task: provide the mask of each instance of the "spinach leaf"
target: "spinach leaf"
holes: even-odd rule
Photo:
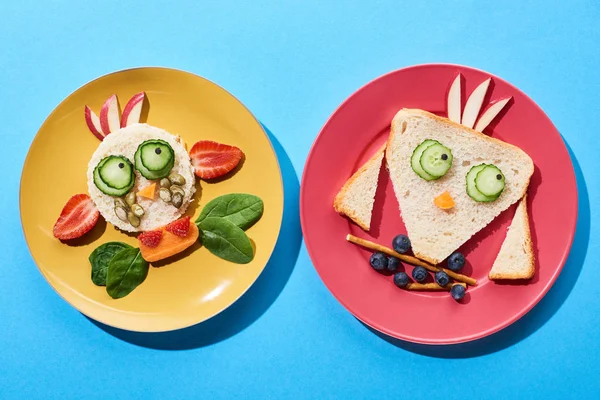
[[[199,226],[202,231],[202,240],[203,244],[210,252],[219,257],[228,261],[241,264],[249,263],[254,258],[254,252],[249,239],[242,229],[241,229],[232,222],[224,218],[208,217],[201,221]]]
[[[148,273],[149,265],[142,257],[139,248],[130,248],[122,250],[111,259],[108,266],[108,271],[106,281],[106,289],[108,294],[115,299],[121,298],[126,296],[145,280]]]
[[[106,286],[106,278],[109,262],[117,253],[124,249],[131,248],[129,245],[121,242],[107,242],[98,247],[90,254],[89,259],[91,266],[91,278],[93,283],[98,286]]]
[[[196,222],[198,226],[207,218],[216,217],[220,217],[228,220],[243,230],[247,229],[260,219],[263,213],[264,207],[263,201],[258,197],[254,195],[248,194],[233,193],[218,197],[206,204]]]

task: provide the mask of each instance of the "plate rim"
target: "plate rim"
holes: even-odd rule
[[[79,86],[60,101],[47,116],[37,130],[28,147],[26,156],[21,167],[21,174],[19,182],[19,220],[24,240],[29,254],[37,269],[44,278],[46,282],[61,299],[84,316],[111,327],[132,332],[149,333],[155,333],[175,331],[191,327],[207,321],[223,312],[237,302],[256,282],[263,273],[272,256],[280,237],[285,205],[285,193],[280,162],[273,144],[261,122],[241,100],[226,89],[212,80],[183,69],[163,66],[138,66],[118,70],[101,75]],[[85,312],[64,297],[40,266],[31,249],[23,223],[22,197],[23,177],[25,166],[30,159],[31,148],[38,138],[40,132],[64,102],[76,93],[100,80],[113,75],[130,72],[139,70],[150,71],[154,70],[165,71],[184,74],[205,81],[221,90],[235,100],[252,118],[256,122],[267,141],[274,156],[277,167],[278,184],[281,194],[281,209],[278,215],[278,222],[274,245],[270,251],[267,260],[249,285],[229,302],[218,309],[211,315],[201,319],[192,318],[195,322],[190,322],[186,320],[186,324],[177,324],[169,323],[169,327],[165,329],[134,329],[115,324],[104,318],[97,318]]]
[[[579,195],[577,181],[572,158],[564,138],[544,110],[526,93],[518,88],[510,82],[494,74],[478,68],[454,63],[421,63],[400,68],[390,71],[374,78],[361,86],[345,98],[342,103],[333,110],[321,128],[310,149],[304,165],[300,189],[300,221],[305,245],[311,262],[321,281],[332,295],[348,312],[361,322],[374,329],[390,337],[413,343],[427,345],[451,345],[469,342],[487,337],[508,327],[530,312],[545,296],[552,287],[561,273],[569,257],[577,228],[579,213]],[[572,225],[568,227],[570,232],[566,246],[555,270],[547,283],[529,303],[509,319],[499,322],[489,329],[470,335],[449,339],[425,339],[399,334],[383,327],[377,326],[368,318],[360,317],[353,312],[346,302],[341,299],[330,287],[321,274],[313,259],[314,252],[313,245],[308,238],[305,226],[306,213],[304,195],[304,188],[306,181],[306,175],[309,165],[314,154],[314,150],[319,143],[325,131],[331,123],[334,117],[346,107],[348,103],[373,84],[392,75],[415,69],[429,68],[438,67],[472,70],[500,80],[512,89],[521,93],[535,106],[550,123],[560,138],[568,156],[571,168],[571,174],[575,183],[575,214]]]

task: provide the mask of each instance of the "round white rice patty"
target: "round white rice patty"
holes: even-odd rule
[[[165,225],[181,217],[192,200],[195,190],[195,177],[189,156],[180,137],[169,133],[162,129],[146,124],[133,124],[110,134],[103,140],[93,155],[88,165],[87,176],[89,194],[105,220],[122,230],[130,232],[138,232],[152,230]],[[98,163],[104,158],[110,155],[120,155],[126,157],[134,164],[134,153],[144,140],[159,139],[166,141],[173,148],[175,155],[175,161],[174,166],[170,173],[177,173],[185,177],[186,183],[183,187],[185,194],[182,206],[178,209],[173,206],[162,201],[158,195],[158,185],[157,187],[155,199],[151,200],[138,196],[136,201],[145,209],[145,214],[141,219],[140,226],[136,228],[127,222],[120,220],[114,212],[114,197],[102,193],[95,185],[93,179],[93,172]],[[135,170],[135,182],[132,190],[136,192],[154,182],[143,177],[139,171]]]

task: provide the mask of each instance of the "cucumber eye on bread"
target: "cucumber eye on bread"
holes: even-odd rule
[[[121,156],[111,155],[101,160],[96,167],[93,174],[93,181],[97,188],[104,193],[111,196],[121,196],[126,194],[134,185],[134,176],[132,163],[125,157]]]
[[[453,158],[451,150],[435,140],[427,139],[416,147],[411,158],[411,167],[416,174],[427,181],[436,180],[444,176],[448,171],[452,164]]]

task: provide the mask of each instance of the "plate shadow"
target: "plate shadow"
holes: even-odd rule
[[[284,208],[280,233],[272,255],[262,273],[248,291],[227,309],[206,321],[190,327],[174,331],[154,333],[134,332],[111,327],[89,318],[92,323],[111,335],[126,342],[144,347],[165,350],[183,350],[209,346],[232,337],[248,327],[264,314],[275,301],[284,288],[294,268],[299,252],[302,238],[299,214],[299,181],[291,161],[281,144],[267,127],[262,125],[269,137],[278,158],[282,175],[284,190]]]
[[[513,324],[502,330],[487,337],[470,342],[453,345],[432,345],[416,344],[391,337],[363,324],[367,328],[380,338],[402,349],[418,354],[436,358],[467,358],[476,357],[497,352],[513,345],[528,337],[542,327],[560,308],[569,295],[575,285],[584,264],[590,239],[590,205],[589,196],[583,173],[575,155],[569,145],[565,142],[570,155],[576,177],[578,192],[578,215],[575,234],[570,253],[561,273],[552,287],[540,302],[529,312]]]

